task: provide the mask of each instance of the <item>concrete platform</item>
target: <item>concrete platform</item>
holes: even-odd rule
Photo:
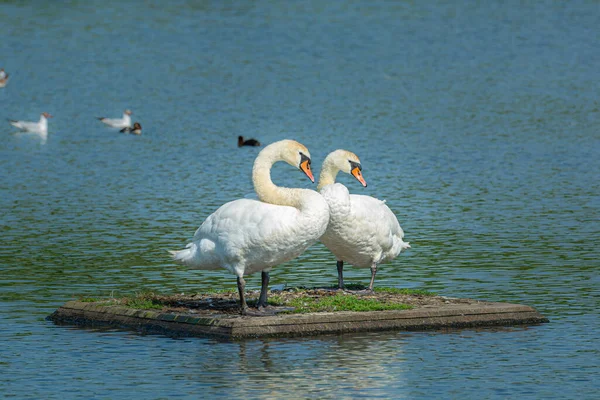
[[[69,301],[47,318],[56,323],[92,327],[109,326],[145,333],[158,333],[173,336],[209,336],[233,339],[273,336],[290,336],[328,334],[367,331],[396,330],[435,330],[451,328],[460,328],[525,325],[544,323],[549,321],[533,308],[525,305],[476,301],[452,302],[445,304],[427,305],[408,310],[399,310],[356,312],[343,311],[301,314],[288,314],[244,316],[228,314],[199,315],[189,310],[189,312],[178,310],[142,310],[91,302]]]

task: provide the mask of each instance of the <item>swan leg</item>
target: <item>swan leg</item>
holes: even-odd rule
[[[237,283],[240,300],[240,314],[242,315],[246,315],[246,312],[248,307],[245,298],[245,281],[242,276],[237,278]]]
[[[338,287],[339,289],[343,289],[344,288],[343,273],[343,260],[338,260],[336,266],[337,264],[338,278]]]
[[[376,273],[377,271],[377,264],[375,263],[373,263],[371,267],[371,277],[370,284],[368,290],[372,292]]]
[[[257,303],[257,308],[259,309],[267,307],[267,298],[268,286],[270,278],[269,272],[262,271],[261,274],[261,290],[258,302]]]

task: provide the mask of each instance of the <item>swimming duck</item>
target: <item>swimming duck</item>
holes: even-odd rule
[[[238,147],[247,146],[261,146],[260,142],[258,140],[254,139],[250,139],[244,140],[244,137],[242,136],[238,136]]]
[[[129,133],[137,135],[141,135],[142,131],[142,128],[140,123],[139,122],[135,122],[133,125],[133,127],[126,127],[120,130],[120,132],[125,133]]]

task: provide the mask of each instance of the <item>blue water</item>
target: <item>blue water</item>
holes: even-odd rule
[[[492,2],[482,3],[337,1],[325,2],[236,1],[142,2],[128,1],[0,2],[0,66],[12,75],[0,94],[0,390],[5,398],[83,399],[96,398],[361,398],[595,398],[600,389],[599,344],[600,128],[600,5],[594,2]],[[236,147],[238,134],[268,143],[285,138],[297,139],[310,149],[316,174],[327,152],[341,147],[359,154],[369,186],[364,189],[349,176],[338,177],[351,191],[385,199],[400,221],[413,248],[379,270],[376,285],[427,289],[443,295],[532,305],[550,319],[550,324],[520,328],[439,332],[391,332],[318,337],[221,342],[206,338],[178,339],[56,326],[44,318],[66,301],[80,296],[115,297],[146,291],[176,293],[235,287],[234,277],[225,272],[188,271],[172,263],[165,250],[182,248],[202,221],[222,203],[251,194],[250,170],[258,149]],[[317,285],[336,283],[335,259],[318,243],[300,257],[272,270],[272,284]],[[34,135],[18,135],[5,119],[37,120],[43,110],[54,114],[45,145]],[[102,125],[95,117],[119,117],[127,107],[144,128],[142,136],[123,135]],[[315,188],[306,178],[283,163],[274,167],[273,179],[281,185]],[[347,282],[368,283],[369,271],[347,267]],[[247,286],[258,289],[260,276],[250,276]]]

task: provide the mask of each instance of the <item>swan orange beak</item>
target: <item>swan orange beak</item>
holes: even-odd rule
[[[364,186],[362,187],[367,187],[367,184],[362,175],[362,173],[359,167],[356,167],[352,169],[351,174]]]
[[[314,177],[311,170],[310,163],[310,159],[307,158],[300,163],[300,169],[308,176],[312,183],[313,182],[314,184]]]

